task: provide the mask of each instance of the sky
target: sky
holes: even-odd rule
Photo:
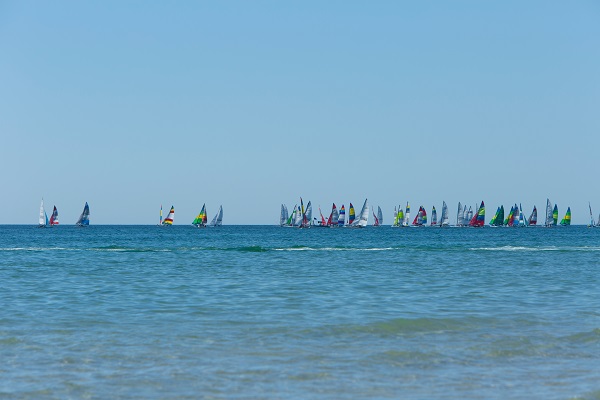
[[[37,224],[41,197],[49,209],[56,204],[62,224],[74,224],[87,200],[91,209],[91,224],[156,224],[160,207],[175,206],[175,224],[190,224],[205,202],[210,219],[223,204],[225,224],[278,224],[281,203],[291,209],[301,196],[328,215],[332,202],[360,207],[365,199],[383,209],[385,223],[391,223],[394,206],[410,202],[413,209],[449,204],[452,224],[458,201],[474,206],[483,199],[487,207],[486,223],[498,206],[520,203],[528,216],[534,204],[542,211],[548,198],[558,205],[561,217],[570,205],[575,225],[589,221],[588,200],[597,216],[600,211],[600,185],[596,185],[600,139],[600,2],[594,1],[451,1],[406,2],[312,1],[189,1],[167,2],[127,1],[0,1],[0,125],[1,155],[0,224]]]

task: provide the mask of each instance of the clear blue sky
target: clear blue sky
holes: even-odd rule
[[[528,214],[535,203],[541,211],[548,197],[559,205],[560,217],[570,205],[574,224],[588,222],[587,200],[599,214],[598,155],[600,151],[600,1],[517,1],[494,2],[466,1],[399,2],[315,1],[293,2],[267,1],[172,2],[120,1],[0,1],[0,53],[1,223],[36,223],[40,198],[58,207],[62,224],[74,224],[86,200],[91,205],[91,224],[156,224],[160,205],[176,208],[175,224],[189,224],[206,202],[210,219],[222,203],[227,224],[276,224],[281,202],[291,208],[301,196],[328,213],[332,203],[360,206],[365,198],[382,208],[388,223],[396,203],[439,207],[445,199],[453,214],[458,201],[472,205],[484,199],[488,208],[487,222],[498,205],[520,202]]]

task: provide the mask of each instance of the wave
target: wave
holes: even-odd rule
[[[469,248],[468,251],[496,251],[519,252],[525,252],[548,251],[558,251],[567,252],[571,251],[576,252],[591,252],[600,251],[600,247],[591,247],[587,246],[579,247],[567,247],[547,246],[537,247],[515,246],[502,246],[498,247],[485,247]]]
[[[295,247],[283,248],[274,248],[273,251],[322,251],[326,252],[333,251],[385,251],[394,250],[394,247],[374,248],[360,248],[338,247],[325,247],[321,248],[315,247],[299,247],[293,246]]]

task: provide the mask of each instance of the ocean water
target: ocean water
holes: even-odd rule
[[[600,230],[576,226],[552,229],[532,228],[437,229],[433,228],[297,229],[262,226],[228,226],[208,230],[184,226],[100,226],[41,229],[30,226],[0,226],[0,398],[242,398],[347,398],[600,399]]]

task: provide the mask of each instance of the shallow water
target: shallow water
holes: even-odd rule
[[[433,228],[299,229],[259,226],[228,226],[208,230],[189,227],[121,226],[59,227],[46,230],[28,226],[0,226],[0,385],[0,397],[37,398],[437,398],[543,398],[547,399],[600,398],[600,230],[576,226],[555,229],[533,228],[437,229]]]

